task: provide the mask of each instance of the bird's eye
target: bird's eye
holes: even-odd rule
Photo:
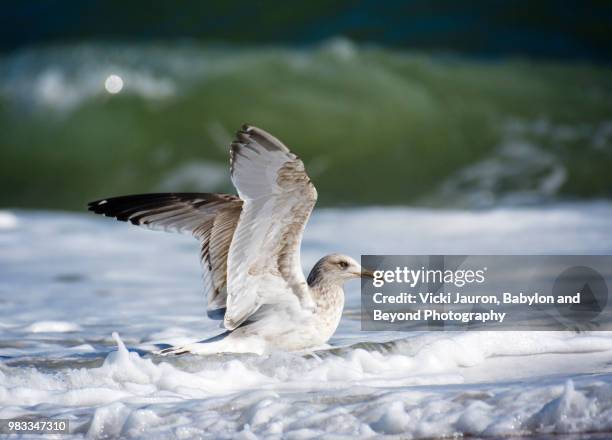
[[[341,261],[337,264],[339,265],[341,269],[346,269],[348,267],[348,263],[345,261]]]

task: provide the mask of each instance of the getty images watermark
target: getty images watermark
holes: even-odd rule
[[[374,279],[362,279],[362,330],[459,330],[549,330],[553,331],[572,330],[612,330],[612,311],[608,304],[608,287],[612,277],[612,256],[563,255],[559,256],[438,256],[402,256],[362,255],[362,267],[374,270]]]

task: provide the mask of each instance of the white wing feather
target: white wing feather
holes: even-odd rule
[[[302,161],[278,140],[264,131],[254,127],[243,126],[231,148],[232,180],[243,203],[241,215],[228,254],[227,305],[224,324],[230,330],[236,328],[263,305],[285,302],[293,303],[304,308],[313,308],[313,302],[300,264],[300,248],[304,227],[316,202],[317,193],[305,171]]]

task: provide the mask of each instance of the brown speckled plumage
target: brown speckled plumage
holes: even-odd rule
[[[295,350],[325,343],[333,334],[340,320],[344,304],[343,282],[361,276],[361,266],[349,257],[337,254],[328,255],[317,262],[306,280],[301,268],[300,249],[303,232],[317,199],[317,192],[305,170],[304,163],[277,138],[256,127],[243,125],[230,147],[230,175],[239,195],[195,193],[150,194],[103,199],[89,204],[89,210],[149,228],[191,233],[201,242],[200,253],[207,291],[209,316],[223,319],[227,332],[204,342],[165,351],[164,354],[201,353],[227,350],[233,342],[243,348],[231,347],[230,351],[265,351],[271,348]]]

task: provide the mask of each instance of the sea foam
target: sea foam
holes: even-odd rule
[[[198,257],[198,243],[190,237],[145,231],[99,218],[63,213],[16,211],[17,228],[0,230],[0,257],[0,419],[31,415],[70,418],[72,434],[91,437],[162,438],[220,437],[313,438],[324,436],[358,436],[395,435],[414,439],[438,436],[493,436],[599,432],[612,430],[612,375],[609,364],[612,353],[612,335],[608,332],[360,332],[358,283],[346,284],[346,313],[329,346],[298,353],[273,353],[263,356],[244,354],[162,357],[152,354],[161,348],[189,343],[221,332],[215,323],[206,320]],[[305,271],[324,253],[340,251],[356,256],[362,253],[539,253],[612,253],[612,205],[600,202],[532,208],[505,208],[480,212],[376,208],[315,211],[303,241]],[[354,240],[367,232],[369,240]]]

